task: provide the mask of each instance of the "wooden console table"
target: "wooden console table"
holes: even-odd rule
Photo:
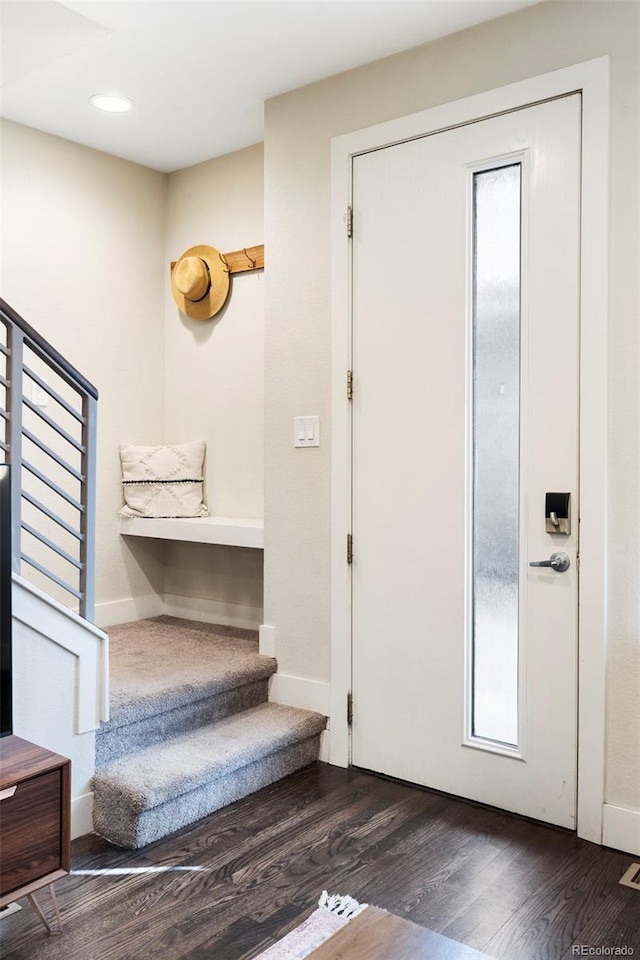
[[[70,760],[13,735],[0,739],[0,908],[27,896],[49,933],[61,933],[62,925],[53,884],[70,871]],[[57,930],[50,925],[34,897],[34,891],[48,885],[57,921]]]

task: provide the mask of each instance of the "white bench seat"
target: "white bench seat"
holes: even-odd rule
[[[262,549],[264,544],[264,523],[259,519],[230,518],[215,516],[192,518],[159,518],[125,517],[120,519],[120,533],[126,536],[138,536],[192,542],[216,544]]]

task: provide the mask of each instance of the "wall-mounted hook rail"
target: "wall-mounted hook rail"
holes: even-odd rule
[[[264,268],[264,245],[257,245],[219,255],[230,275],[243,272],[250,272],[254,270],[259,270]],[[172,272],[176,261],[172,261],[170,266]]]
[[[224,254],[224,258],[229,266],[231,274],[243,272],[247,272],[264,268],[264,245],[257,245],[259,246],[245,247],[241,250],[234,251]]]

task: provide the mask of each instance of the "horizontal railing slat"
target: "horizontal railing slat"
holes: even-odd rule
[[[69,494],[58,485],[39,470],[27,460],[23,459],[23,465],[26,469],[74,507],[81,512],[84,511],[83,505]]]
[[[81,413],[80,413],[37,374],[25,364],[23,369],[26,375],[37,384],[53,399],[80,423],[84,424],[84,419]]]
[[[78,569],[82,569],[83,564],[76,558],[53,542],[42,533],[23,520],[21,523],[21,527],[38,540],[62,558]]]
[[[21,559],[57,584],[63,589],[70,593],[78,599],[82,599],[81,593],[45,567],[25,553],[21,552]]]
[[[51,448],[30,431],[23,427],[23,435],[37,446],[57,463],[67,471],[80,482],[84,482],[84,475],[77,470],[61,457]]]
[[[43,412],[44,411],[30,400],[30,399],[23,395],[22,399],[24,404],[46,423],[71,445],[75,447],[79,452],[84,453],[84,446],[78,441],[54,420]]]
[[[79,540],[83,542],[84,538],[82,533],[56,514],[50,510],[36,498],[26,491],[22,490],[22,497],[53,521]]]

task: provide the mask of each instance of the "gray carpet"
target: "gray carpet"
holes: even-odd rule
[[[139,720],[123,724],[105,725],[96,734],[96,769],[100,769],[106,765],[130,753],[164,741],[168,739],[265,702],[268,695],[268,681],[266,679],[248,683],[211,695],[194,699],[172,709],[163,710],[162,699],[156,705],[157,712],[146,716]]]
[[[110,720],[107,729],[154,715],[159,707],[168,710],[239,686],[244,683],[267,678],[276,671],[276,660],[258,655],[258,640],[256,632],[163,616],[116,626],[109,628],[110,654]]]
[[[117,844],[132,848],[142,847],[316,760],[326,718],[312,712],[267,703],[267,681],[276,668],[275,660],[258,655],[256,633],[163,616],[110,628],[112,718],[96,736],[96,773],[94,777],[94,830]]]

